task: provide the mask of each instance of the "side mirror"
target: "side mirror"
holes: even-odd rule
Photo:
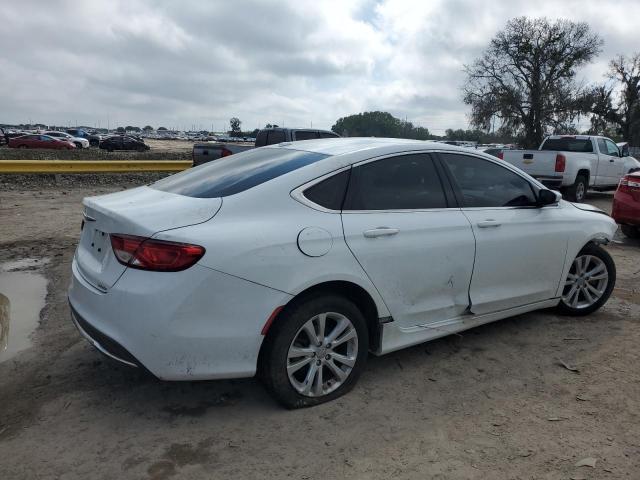
[[[554,191],[546,189],[543,189],[538,192],[538,206],[542,207],[548,205],[552,205],[557,203],[561,200],[562,196],[559,192]]]

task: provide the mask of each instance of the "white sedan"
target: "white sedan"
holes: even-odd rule
[[[288,407],[310,406],[338,397],[353,387],[369,354],[380,355],[486,323],[551,306],[566,315],[589,315],[608,300],[617,276],[613,260],[600,245],[611,239],[617,227],[611,218],[595,207],[569,203],[518,169],[494,157],[468,149],[435,143],[394,139],[334,138],[280,144],[236,154],[131,190],[84,199],[83,231],[73,262],[69,297],[74,324],[99,351],[123,363],[147,369],[162,380],[191,380],[248,377],[259,373],[278,400]]]
[[[53,137],[66,140],[71,142],[75,144],[76,148],[89,148],[90,144],[88,139],[83,138],[79,137],[75,137],[65,132],[57,131],[48,131],[43,134]]]

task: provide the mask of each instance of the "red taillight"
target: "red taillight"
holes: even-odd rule
[[[497,153],[497,158],[501,159],[502,161],[504,158],[504,153],[505,152],[501,151]]]
[[[151,239],[144,237],[120,234],[110,234],[112,248],[116,257],[120,263],[129,267],[146,270],[172,272],[184,270],[196,263],[205,253],[204,247],[188,244]]]
[[[556,155],[555,168],[555,172],[561,173],[565,171],[566,165],[566,157],[562,154],[558,154]]]
[[[640,191],[640,177],[630,175],[626,175],[619,181],[618,191],[625,192]]]
[[[222,148],[221,153],[221,157],[224,157],[229,156],[233,154],[233,152],[226,148]]]

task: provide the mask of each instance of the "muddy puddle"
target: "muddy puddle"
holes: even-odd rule
[[[0,264],[0,362],[6,361],[14,356],[19,352],[31,346],[31,335],[38,324],[40,312],[45,305],[45,300],[47,289],[47,280],[39,269],[47,263],[47,259],[24,259],[19,261]]]

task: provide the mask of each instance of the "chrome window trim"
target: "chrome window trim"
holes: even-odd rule
[[[364,210],[334,210],[326,208],[313,202],[304,196],[303,191],[332,176],[353,168],[387,158],[417,154],[458,154],[470,156],[493,163],[514,173],[530,184],[534,181],[533,185],[540,189],[548,189],[533,177],[527,178],[516,167],[499,159],[474,152],[440,149],[435,149],[402,151],[361,160],[349,165],[320,176],[297,187],[290,192],[291,197],[300,203],[315,210],[325,213],[340,214],[406,213],[433,212],[444,212],[453,210],[464,211],[487,210],[510,210],[556,208],[560,207],[559,203],[542,207],[530,206],[482,207],[458,207],[460,206],[438,208],[422,209]]]
[[[316,210],[326,213],[341,213],[341,210],[335,210],[324,207],[313,202],[304,196],[304,191],[309,188],[323,181],[324,180],[340,173],[351,169],[353,165],[348,165],[323,175],[301,185],[302,186],[297,187],[290,192],[290,196],[295,200],[304,205]]]

